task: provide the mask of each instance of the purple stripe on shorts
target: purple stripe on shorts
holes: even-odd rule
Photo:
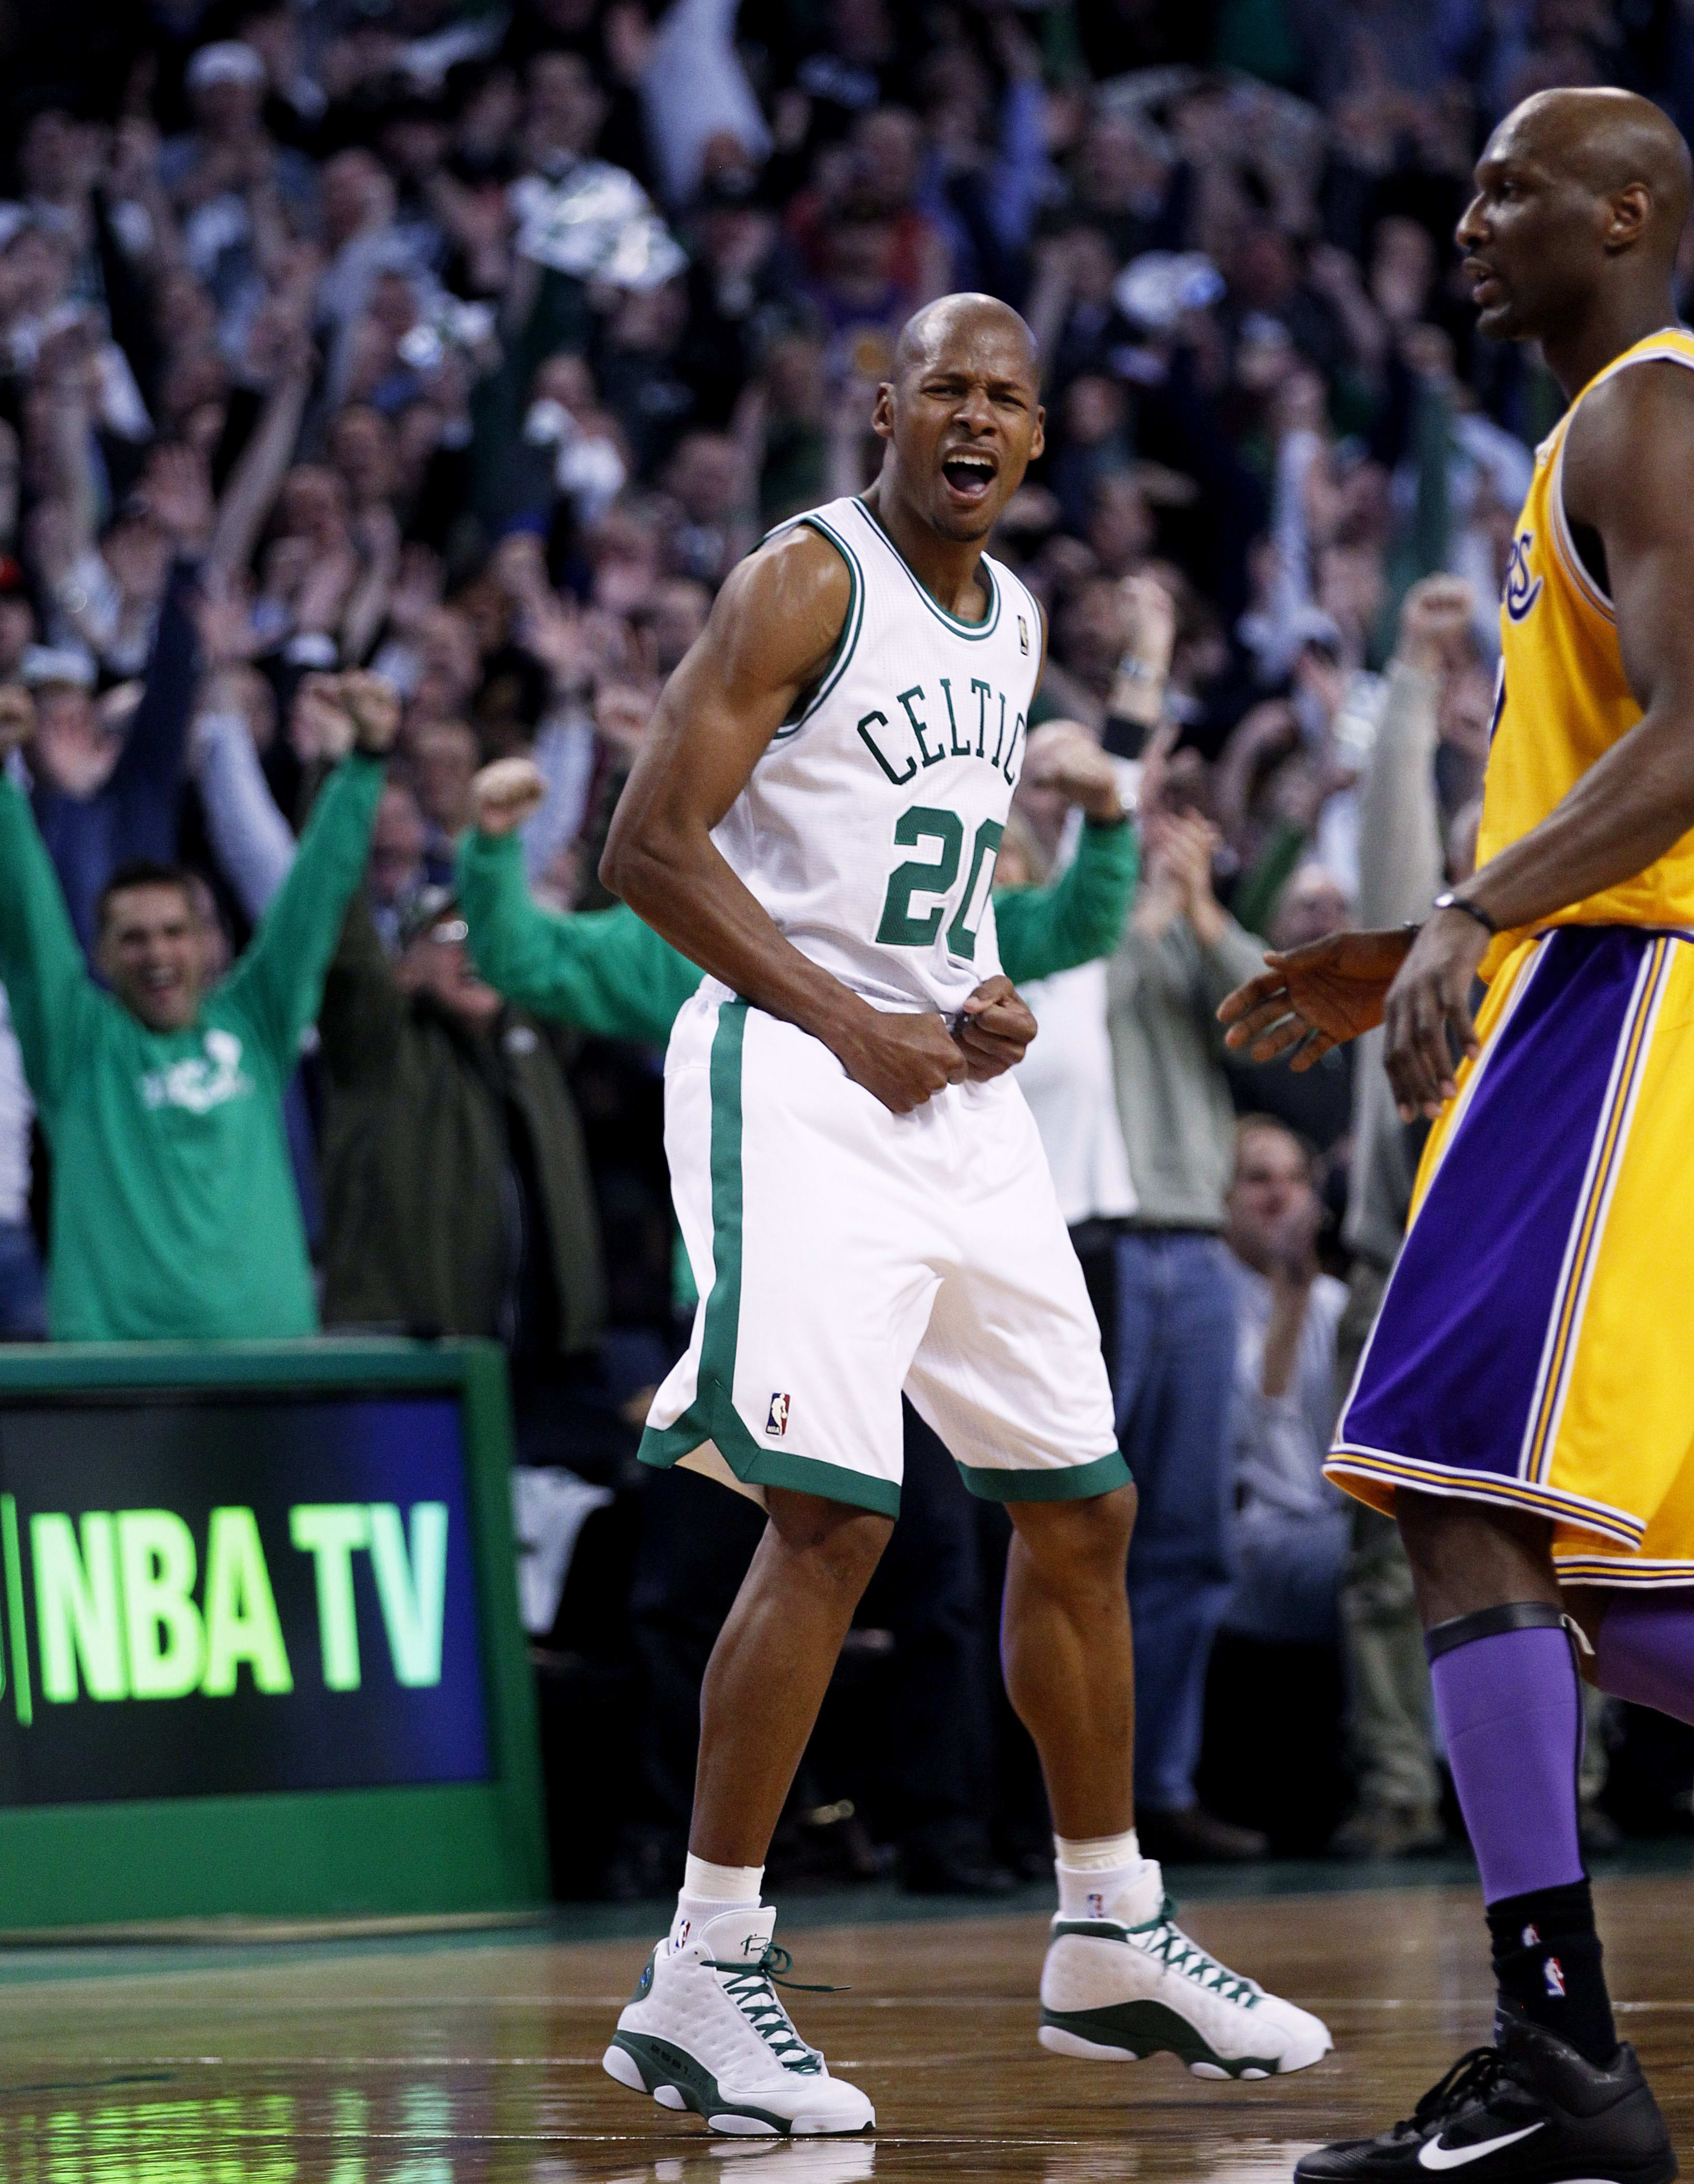
[[[1432,1465],[1515,1478],[1565,1254],[1621,1037],[1644,956],[1659,936],[1635,928],[1558,928],[1525,976],[1531,980],[1486,1056],[1485,1071],[1421,1206],[1392,1276],[1358,1384],[1337,1429],[1338,1447],[1386,1452]]]

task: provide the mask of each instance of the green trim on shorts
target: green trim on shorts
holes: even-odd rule
[[[745,1471],[736,1466],[737,1475],[748,1483],[808,1494],[822,1499],[864,1509],[894,1520],[899,1516],[901,1489],[895,1482],[863,1474],[825,1461],[756,1447],[753,1463]]]
[[[700,1366],[695,1400],[669,1428],[645,1429],[638,1452],[641,1462],[669,1468],[709,1440],[742,1483],[787,1489],[897,1517],[900,1496],[898,1485],[792,1451],[764,1447],[752,1435],[733,1404],[741,1282],[743,1202],[741,1078],[747,1003],[736,1000],[721,1004],[709,1060],[710,1148],[714,1280],[705,1301]]]
[[[747,1433],[737,1412],[719,1413],[717,1424],[703,1433],[696,1421],[697,1405],[669,1429],[646,1429],[639,1449],[639,1461],[658,1468],[675,1466],[708,1440],[713,1441],[742,1484],[784,1489],[864,1509],[894,1519],[899,1515],[900,1488],[891,1481],[867,1476],[819,1459],[760,1447]],[[746,1453],[730,1457],[728,1444],[737,1431],[746,1442]]]
[[[967,1490],[980,1499],[1000,1502],[1065,1501],[1097,1498],[1132,1483],[1130,1469],[1120,1451],[1114,1451],[1096,1460],[1074,1468],[1032,1470],[977,1468],[958,1462],[958,1468]]]
[[[700,1407],[697,1400],[669,1428],[644,1427],[638,1450],[638,1460],[642,1463],[658,1468],[670,1468],[714,1435],[708,1426],[704,1426],[698,1415]]]

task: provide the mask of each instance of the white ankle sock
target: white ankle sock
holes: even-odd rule
[[[1141,1857],[1136,1832],[1132,1829],[1119,1836],[1084,1840],[1054,1839],[1061,1917],[1068,1920],[1110,1920],[1128,1925],[1156,1916],[1163,1897],[1162,1876],[1157,1863]]]
[[[708,1920],[731,1908],[758,1909],[764,1867],[733,1868],[714,1864],[688,1853],[685,1875],[669,1937],[673,1949],[684,1946],[692,1931]]]

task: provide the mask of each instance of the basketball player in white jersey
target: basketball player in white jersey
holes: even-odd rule
[[[1043,442],[1037,364],[1024,320],[989,297],[952,296],[909,322],[873,415],[886,452],[875,484],[784,527],[730,574],[704,633],[670,681],[618,811],[601,871],[608,885],[709,975],[676,1021],[666,1061],[666,1140],[679,1217],[702,1295],[691,1346],[654,1400],[641,1458],[692,1467],[758,1499],[769,1523],[706,1673],[691,1851],[679,1905],[603,2059],[619,2082],[733,2134],[849,2132],[874,2126],[872,2105],[798,2036],[771,1982],[787,1964],[759,1895],[764,1856],[850,1622],[898,1513],[903,1390],[948,1446],[970,1491],[1006,1503],[1014,1524],[1002,1632],[1007,1688],[1039,1752],[1056,1828],[1060,1904],[1041,1986],[1041,2042],[1056,2053],[1125,2060],[1169,2050],[1203,2076],[1259,2076],[1312,2064],[1330,2045],[1320,2022],[1216,1964],[1173,1925],[1158,1865],[1140,1857],[1131,1810],[1133,1679],[1125,1561],[1135,1511],[1095,1323],[1030,1115],[1010,1076],[1036,1023],[999,969],[990,889],[1044,653],[1037,602],[981,545]]]

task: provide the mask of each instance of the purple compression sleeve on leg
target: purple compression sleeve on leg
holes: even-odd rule
[[[1597,1675],[1600,1688],[1607,1693],[1650,1708],[1687,1723],[1694,1723],[1694,1590],[1673,1589],[1639,1595],[1615,1592],[1608,1605],[1597,1641]]]
[[[1563,1629],[1543,1627],[1507,1630],[1455,1646],[1432,1663],[1434,1695],[1459,1799],[1488,1902],[1577,1881],[1585,1877],[1578,1837],[1576,1777],[1583,1715],[1569,1641]]]

